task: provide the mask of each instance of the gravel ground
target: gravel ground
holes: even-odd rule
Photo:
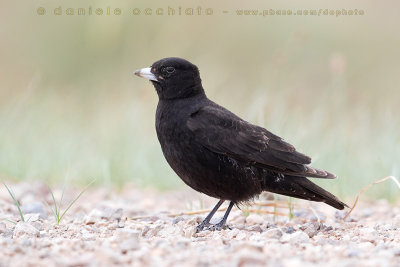
[[[382,200],[371,203],[360,202],[350,216],[343,221],[346,211],[337,211],[324,204],[296,201],[292,212],[293,218],[289,219],[288,203],[283,201],[276,202],[268,200],[269,195],[265,194],[251,206],[233,210],[228,220],[231,230],[195,232],[195,227],[206,214],[198,211],[205,207],[210,209],[217,201],[190,190],[164,193],[127,186],[120,192],[98,188],[86,191],[58,225],[48,206],[52,204],[49,188],[43,184],[22,183],[10,185],[21,204],[26,223],[19,221],[17,209],[5,188],[0,189],[0,230],[0,266],[185,266],[321,266],[400,266],[400,205],[391,205]],[[67,205],[80,191],[65,190],[62,211]],[[275,204],[281,206],[274,210],[281,215],[267,214],[275,208],[267,205]],[[61,198],[62,190],[55,190],[56,199]],[[216,220],[222,216],[224,212],[216,213]],[[5,219],[18,221],[15,225]],[[260,202],[268,206],[259,206]]]

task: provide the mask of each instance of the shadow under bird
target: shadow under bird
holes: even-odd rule
[[[205,229],[219,230],[224,227],[230,212],[233,206],[250,199],[264,191],[271,192],[292,197],[325,203],[337,209],[343,209],[348,206],[332,194],[308,180],[307,177],[330,179],[337,177],[329,172],[309,166],[311,158],[299,152],[291,145],[278,136],[259,126],[254,125],[242,119],[223,107],[208,99],[203,88],[198,68],[193,64],[184,59],[172,57],[162,59],[154,63],[150,67],[137,70],[136,75],[150,80],[155,88],[159,98],[156,114],[156,131],[164,156],[171,167],[186,184],[195,190],[220,200],[204,220],[197,227],[197,232]],[[211,218],[224,201],[230,201],[228,208],[221,221],[214,225],[210,224]]]

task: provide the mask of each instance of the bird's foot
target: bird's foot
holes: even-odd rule
[[[196,233],[201,232],[201,231],[206,230],[213,225],[208,222],[203,221],[203,222],[200,223],[196,228]]]
[[[207,230],[214,231],[228,230],[232,230],[232,228],[228,225],[222,224],[224,225],[217,223],[219,224],[211,225],[210,228],[209,226]]]
[[[226,222],[220,222],[216,224],[213,224],[201,222],[196,228],[196,233],[206,230],[213,231],[230,230],[232,230],[229,226],[224,223]]]

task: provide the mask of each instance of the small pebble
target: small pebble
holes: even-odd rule
[[[246,217],[246,223],[250,225],[262,225],[264,222],[264,220],[260,215],[256,214],[250,214],[250,215]]]
[[[27,222],[18,222],[15,227],[15,228],[13,232],[13,236],[14,238],[25,237],[32,237],[32,238],[41,236],[40,235],[40,233],[38,229],[37,229],[29,223]]]
[[[282,237],[283,233],[280,229],[276,228],[268,230],[263,233],[262,232],[262,237],[266,238],[275,239],[280,239]]]

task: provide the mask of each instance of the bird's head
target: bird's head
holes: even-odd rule
[[[199,71],[195,65],[184,59],[175,57],[171,57],[162,59],[153,63],[151,67],[140,69],[133,74],[150,80],[154,86],[160,99],[174,99],[191,97],[200,94],[204,94],[204,90],[202,87]]]

